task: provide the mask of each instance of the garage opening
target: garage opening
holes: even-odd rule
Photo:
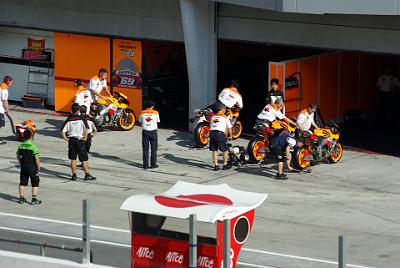
[[[298,112],[310,103],[318,103],[324,119],[333,119],[340,122],[342,135],[340,140],[349,147],[396,155],[400,155],[400,144],[393,131],[400,129],[400,115],[396,105],[400,100],[400,88],[396,85],[392,93],[392,99],[386,104],[387,108],[383,112],[379,100],[377,84],[378,79],[389,66],[393,77],[399,77],[400,71],[400,57],[396,55],[389,55],[358,52],[346,52],[315,49],[222,41],[219,44],[218,91],[228,85],[231,79],[238,79],[241,83],[240,91],[244,100],[244,108],[240,116],[246,133],[252,133],[252,126],[256,117],[265,104],[265,95],[269,86],[269,79],[277,77],[280,81],[280,89],[285,92],[286,102],[286,111],[289,115],[297,117]]]

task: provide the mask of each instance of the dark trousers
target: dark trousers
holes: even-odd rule
[[[92,137],[94,137],[90,134],[92,133],[89,133],[87,139],[85,143],[86,150],[89,154],[92,142]]]
[[[143,160],[143,167],[149,167],[149,147],[151,147],[151,167],[155,167],[157,162],[157,157],[158,137],[157,130],[151,131],[142,130],[142,140]]]

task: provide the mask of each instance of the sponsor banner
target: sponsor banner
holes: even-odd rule
[[[142,71],[142,49],[141,42],[137,41],[118,39],[113,39],[113,63],[112,82],[114,87],[119,87],[141,89],[142,87],[141,75]]]
[[[45,48],[45,41],[47,40],[37,40],[29,38],[27,38],[28,46],[28,50],[35,51],[43,51]]]

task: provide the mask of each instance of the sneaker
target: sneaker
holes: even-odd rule
[[[31,202],[31,205],[38,205],[42,203],[42,201],[36,198],[33,198]]]
[[[214,171],[217,171],[221,168],[217,165],[214,166]]]
[[[78,175],[74,174],[72,175],[70,180],[75,181],[77,180],[77,176]]]
[[[151,169],[154,169],[160,167],[157,165],[153,165],[155,166],[151,166]]]
[[[86,176],[85,174],[84,180],[95,180],[98,178],[91,176],[93,175],[88,174]]]
[[[18,203],[22,204],[27,203],[27,201],[24,197],[20,197]]]
[[[0,145],[3,145],[7,143],[6,141],[0,140]]]
[[[288,179],[287,175],[283,173],[281,174],[277,173],[276,178],[278,180],[287,180]]]
[[[233,166],[229,165],[224,165],[223,168],[223,170],[228,170]]]

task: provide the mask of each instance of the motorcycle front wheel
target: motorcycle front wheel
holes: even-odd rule
[[[232,138],[235,139],[239,138],[242,132],[243,126],[242,128],[242,123],[238,120],[237,119],[233,127],[232,128]]]
[[[136,122],[136,117],[133,111],[129,110],[125,110],[120,116],[117,120],[118,129],[126,131],[131,130],[134,126]]]
[[[331,153],[328,158],[328,161],[331,163],[335,163],[339,162],[342,157],[343,153],[343,149],[341,144],[339,143],[337,143],[331,152]]]
[[[203,148],[209,143],[210,137],[210,130],[209,123],[207,122],[200,122],[195,128],[193,132],[194,134],[194,142],[196,147]]]

